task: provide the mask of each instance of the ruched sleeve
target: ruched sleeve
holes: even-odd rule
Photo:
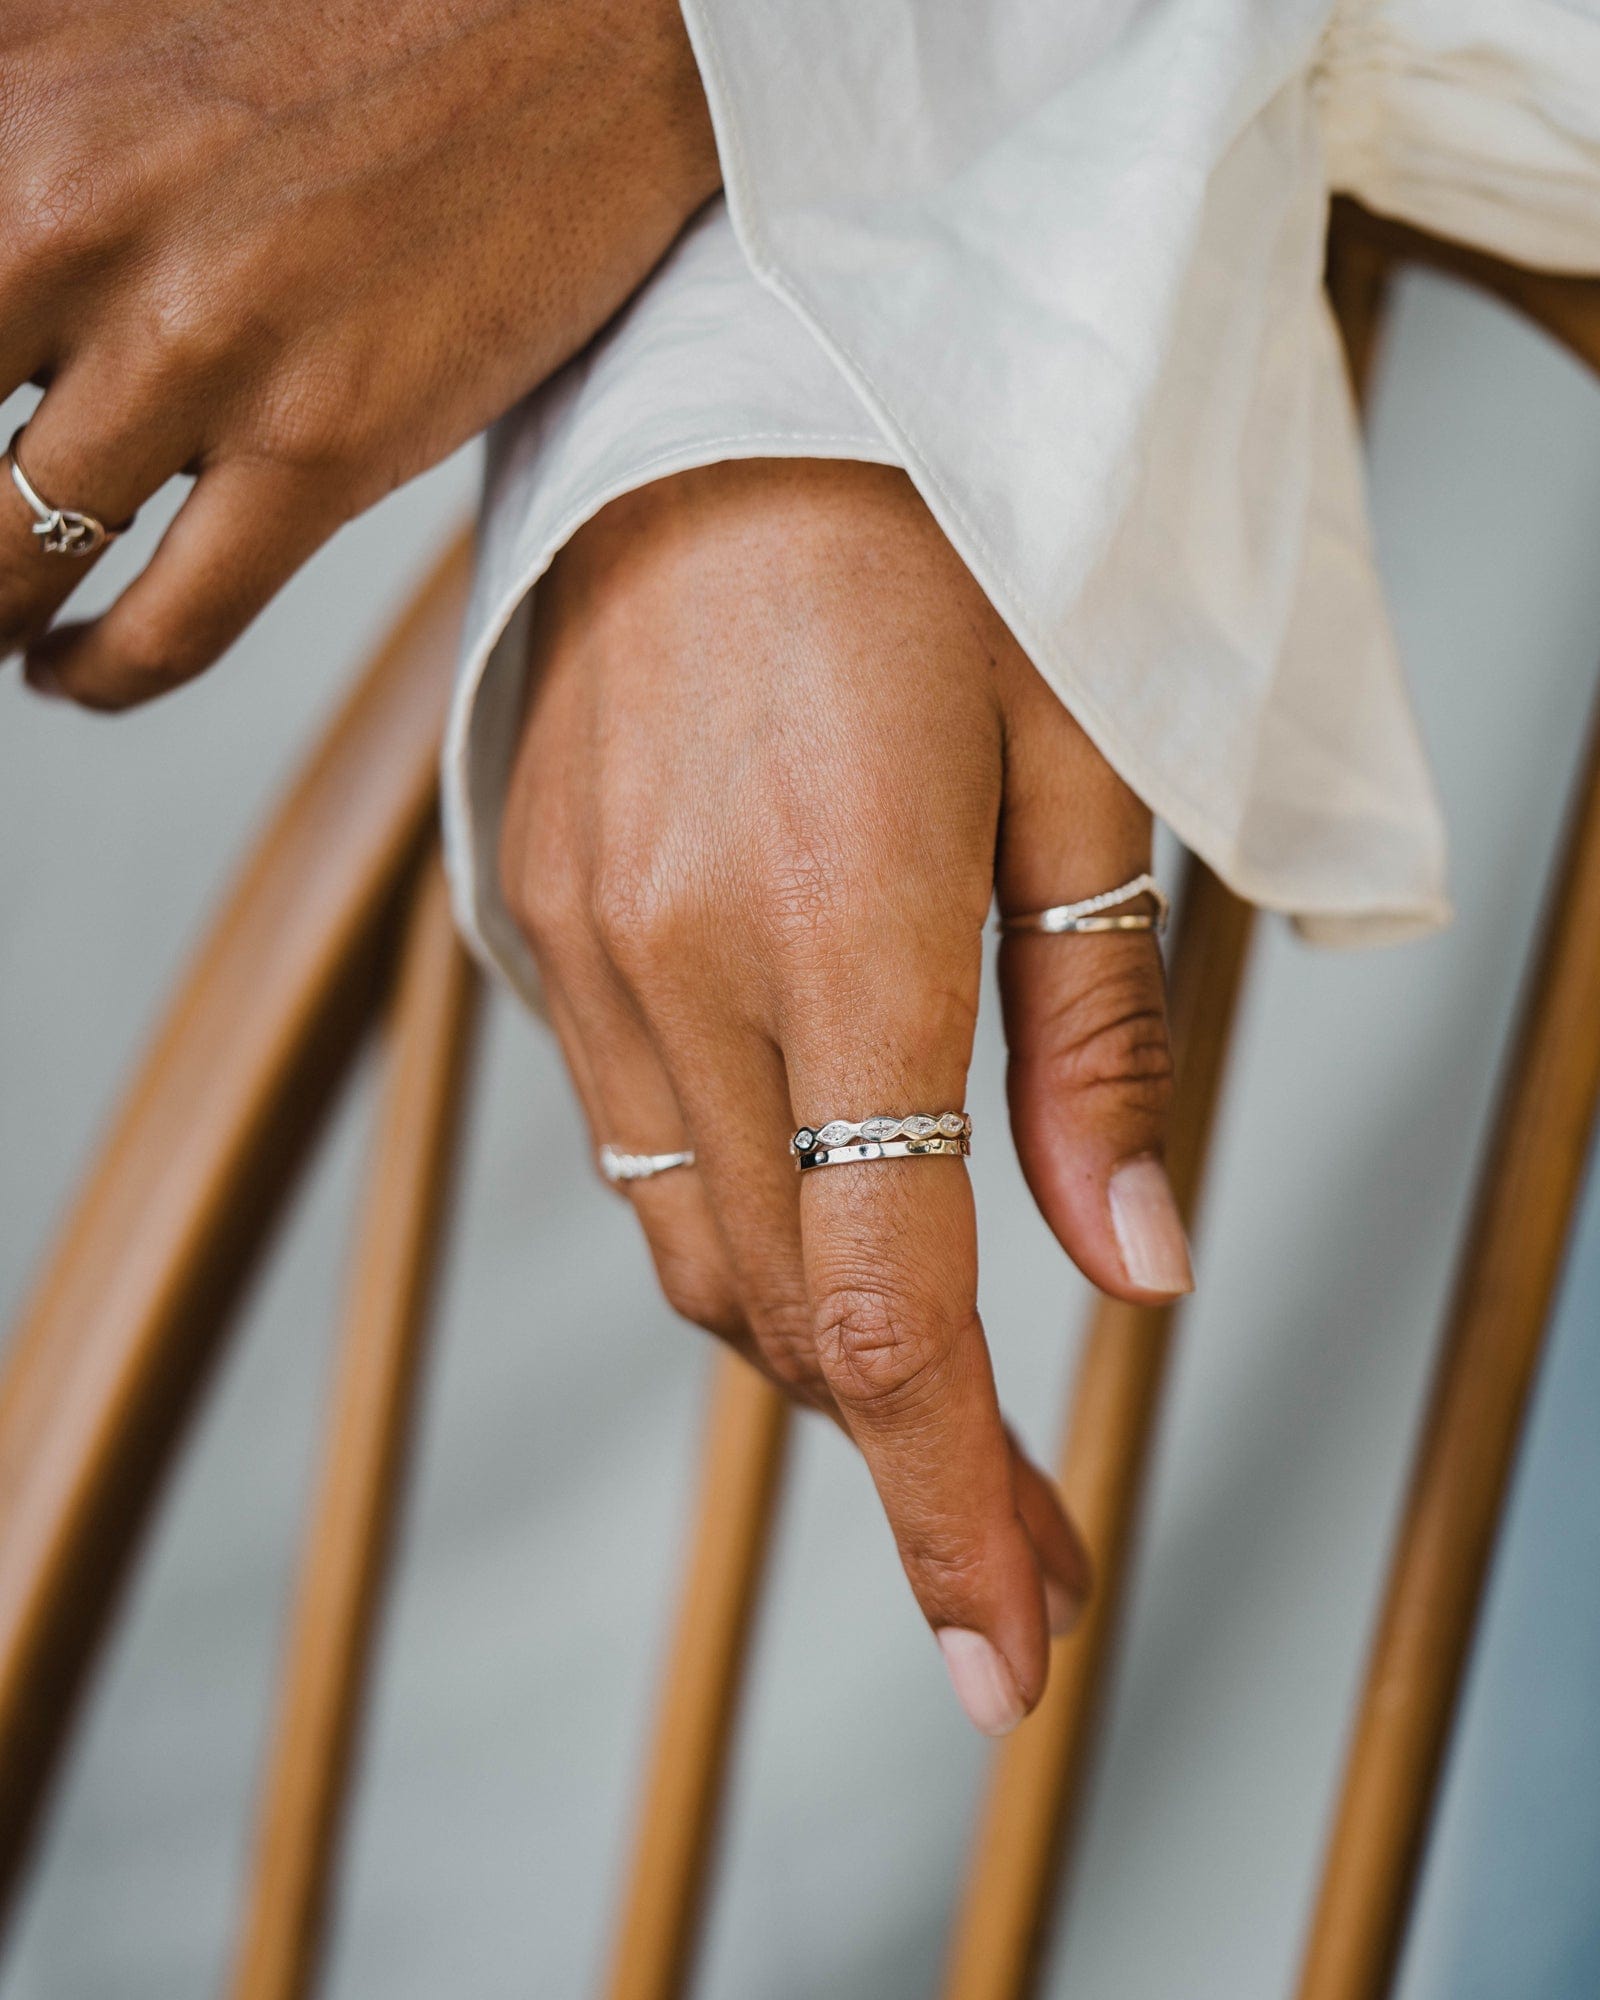
[[[1376,941],[1446,920],[1444,832],[1371,555],[1355,421],[1321,281],[1329,191],[1346,186],[1377,207],[1529,262],[1600,271],[1600,0],[1111,0],[1065,8],[1052,0],[683,0],[716,128],[727,193],[599,345],[502,428],[494,447],[479,583],[447,769],[456,881],[476,933],[502,963],[514,949],[481,860],[516,701],[512,610],[565,533],[616,492],[687,464],[765,449],[898,462],[1038,668],[1128,782],[1234,888],[1328,942]]]

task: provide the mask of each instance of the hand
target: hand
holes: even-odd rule
[[[206,667],[337,526],[477,433],[574,351],[636,287],[719,178],[708,114],[675,0],[76,0],[70,7],[22,0],[0,23],[0,397],[31,378],[47,385],[22,447],[24,469],[46,501],[118,524],[182,469],[199,479],[147,570],[97,623],[42,635],[85,565],[42,552],[8,476],[0,474],[0,652],[27,647],[29,679],[98,708],[120,708],[168,688]]]
[[[573,540],[538,591],[530,700],[505,823],[502,874],[511,906],[531,941],[593,1139],[642,1153],[694,1147],[698,1163],[628,1187],[667,1295],[683,1315],[729,1340],[785,1389],[841,1421],[866,1455],[918,1602],[939,1637],[959,1697],[979,1729],[1002,1734],[1038,1701],[1047,1675],[1047,1623],[1062,1628],[1088,1588],[1087,1560],[1050,1484],[1006,1435],[978,1314],[974,1204],[959,1159],[902,1160],[795,1173],[790,1130],[832,1117],[962,1108],[979,995],[981,934],[997,882],[1002,907],[1020,913],[1126,881],[1147,864],[1150,818],[1035,673],[898,472],[855,464],[767,462],[718,466],[660,483],[615,503]],[[1190,1286],[1185,1240],[1159,1159],[1171,1077],[1158,949],[1148,934],[1007,938],[1000,955],[1014,1136],[1032,1191],[1062,1244],[1096,1285],[1125,1299],[1159,1301]]]

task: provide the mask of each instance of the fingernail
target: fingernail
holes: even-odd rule
[[[1048,1627],[1053,1637],[1064,1637],[1075,1628],[1082,1614],[1083,1603],[1055,1578],[1047,1575],[1043,1578]]]
[[[1012,1675],[996,1648],[980,1633],[962,1628],[946,1627],[936,1633],[954,1691],[969,1720],[984,1736],[997,1737],[1007,1734],[1024,1718],[1025,1708]]]
[[[1141,1289],[1175,1296],[1193,1291],[1194,1281],[1185,1232],[1167,1174],[1159,1161],[1149,1157],[1129,1161],[1114,1173],[1108,1186],[1112,1222],[1128,1281]]]

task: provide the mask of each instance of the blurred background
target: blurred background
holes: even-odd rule
[[[1345,958],[1312,953],[1270,925],[1254,964],[1110,1729],[1048,1990],[1078,2000],[1266,2000],[1289,1987],[1499,1051],[1600,660],[1600,394],[1575,366],[1485,302],[1418,275],[1399,287],[1376,399],[1372,478],[1380,554],[1453,831],[1457,927],[1427,944]],[[464,1180],[325,1990],[336,2000],[583,1994],[599,1981],[679,1557],[708,1375],[706,1347],[662,1307],[628,1212],[582,1170],[583,1135],[550,1040],[498,993],[487,1013]],[[202,684],[114,724],[35,701],[0,672],[0,1327],[9,1323],[133,1059],[245,841],[451,525],[472,508],[478,466],[468,452],[345,531]],[[226,1954],[371,1104],[362,1074],[219,1373],[98,1681],[0,1975],[0,2000],[183,2000],[215,1991]],[[701,1990],[716,2000],[911,2000],[932,1990],[986,1752],[957,1713],[860,1467],[831,1431],[801,1425],[736,1776]],[[1405,2000],[1593,2000],[1600,1984],[1600,1192],[1594,1184],[1538,1391],[1401,1984]],[[1007,1407],[1038,1453],[1052,1452],[1085,1294],[1034,1215],[1006,1143],[992,1007],[973,1079],[985,1312]],[[157,508],[92,585],[104,595],[160,528]]]

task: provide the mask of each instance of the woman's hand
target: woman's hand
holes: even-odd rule
[[[182,681],[206,666],[337,526],[480,431],[578,347],[636,287],[719,177],[709,118],[675,0],[75,0],[69,6],[19,0],[0,24],[0,397],[32,378],[48,386],[21,448],[25,471],[46,502],[120,523],[181,469],[199,480],[146,572],[96,624],[41,636],[85,565],[41,550],[24,504],[0,472],[0,652],[29,647],[29,677],[95,707],[121,708]]]
[[[953,1158],[854,1164],[796,1175],[789,1132],[837,1117],[961,1109],[979,996],[981,934],[994,891],[1016,913],[1080,897],[1129,879],[1148,864],[1150,818],[1039,679],[899,473],[856,464],[756,462],[691,472],[616,502],[572,541],[538,592],[529,708],[504,831],[503,882],[533,947],[594,1141],[641,1153],[694,1147],[697,1165],[628,1186],[668,1297],[683,1315],[728,1339],[791,1394],[840,1420],[866,1455],[918,1601],[938,1635],[960,1700],[979,1729],[1002,1734],[1038,1700],[1047,1674],[1047,1622],[1060,1630],[1088,1588],[1088,1563],[1050,1485],[1007,1438],[979,1319],[974,1211],[965,1168]],[[1034,1195],[1062,1243],[1095,1284],[1125,1299],[1161,1300],[1190,1286],[1184,1235],[1159,1161],[1170,1076],[1159,951],[1148,934],[1008,938],[1000,952],[1014,1137]]]

